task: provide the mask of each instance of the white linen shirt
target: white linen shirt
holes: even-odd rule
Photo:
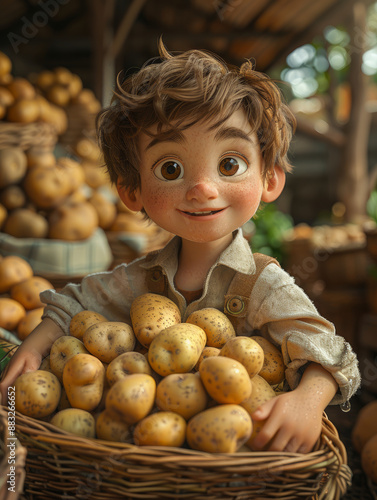
[[[187,305],[185,299],[174,286],[174,279],[178,266],[178,258],[181,242],[180,237],[175,237],[162,249],[140,258],[128,264],[121,264],[111,271],[91,274],[85,277],[80,284],[68,284],[61,291],[49,290],[42,292],[41,298],[46,305],[43,318],[48,317],[61,327],[64,333],[69,335],[69,327],[72,316],[83,310],[97,311],[111,321],[122,321],[131,325],[130,314],[130,307],[133,300],[140,295],[148,292],[147,277],[148,270],[158,267],[166,277],[168,285],[167,296],[176,303],[180,310],[183,323],[193,311],[208,307],[215,307],[223,312],[224,306],[224,297],[236,272],[251,274],[255,273],[255,262],[248,243],[240,230],[235,231],[233,241],[223,252],[207,274],[201,297]],[[308,362],[317,362],[331,373],[339,386],[339,390],[330,404],[340,404],[348,400],[356,391],[360,384],[360,375],[356,356],[351,347],[341,336],[336,334],[334,325],[320,316],[312,302],[289,274],[275,264],[270,264],[261,273],[254,286],[241,330],[236,333],[243,335],[262,335],[281,349],[286,369],[286,380],[291,390],[296,387]]]

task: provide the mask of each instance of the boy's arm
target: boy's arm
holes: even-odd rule
[[[33,371],[38,369],[42,361],[42,357],[48,354],[53,343],[56,339],[63,335],[63,330],[50,319],[46,318],[25,339],[12,357],[5,371],[5,374],[0,384],[0,403],[6,405],[7,403],[7,397],[8,387],[13,385],[16,378],[20,375],[29,371]]]
[[[252,415],[253,420],[267,420],[260,432],[253,441],[254,449],[261,449],[265,447],[271,451],[282,451],[306,453],[310,452],[319,437],[321,430],[323,412],[334,396],[338,389],[338,385],[330,373],[320,365],[315,363],[310,363],[306,369],[298,386],[292,391],[280,395],[263,404]]]

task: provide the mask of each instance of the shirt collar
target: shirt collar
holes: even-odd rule
[[[241,227],[233,232],[233,240],[229,246],[224,250],[213,267],[221,265],[228,267],[238,272],[246,274],[254,274],[255,270],[255,262],[248,242],[244,237]],[[160,266],[165,269],[173,270],[175,272],[178,266],[178,259],[179,249],[181,245],[181,237],[175,236],[163,249],[150,253],[141,266],[146,269],[149,269],[156,266]]]

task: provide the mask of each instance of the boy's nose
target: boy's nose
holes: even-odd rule
[[[204,202],[208,200],[214,199],[218,197],[218,191],[214,183],[208,182],[198,182],[192,187],[188,190],[186,196],[188,201],[192,201],[196,200],[200,202]]]

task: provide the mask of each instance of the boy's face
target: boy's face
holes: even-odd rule
[[[262,161],[258,141],[249,124],[243,111],[239,110],[218,128],[210,130],[211,122],[200,122],[183,131],[181,137],[171,137],[167,140],[153,140],[145,134],[141,134],[139,145],[141,163],[140,168],[141,187],[135,193],[135,201],[134,210],[144,208],[149,217],[160,227],[187,240],[204,243],[229,237],[233,231],[249,220],[256,212],[265,191],[261,173]]]

